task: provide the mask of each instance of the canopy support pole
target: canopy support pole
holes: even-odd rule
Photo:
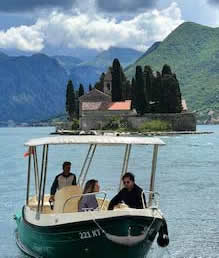
[[[28,166],[27,182],[27,186],[26,199],[26,204],[28,207],[29,203],[29,197],[30,185],[30,181],[31,165],[31,158],[32,152],[32,148],[30,145],[29,149],[29,153]]]
[[[94,144],[93,147],[93,149],[90,157],[87,159],[88,163],[83,177],[82,181],[80,185],[83,187],[84,185],[87,174],[92,160],[96,149],[96,146],[98,145]],[[89,158],[89,162],[88,160]]]
[[[36,199],[38,198],[39,188],[39,175],[38,162],[37,155],[36,146],[34,146],[33,149],[33,153],[34,169],[35,183]]]
[[[155,178],[156,170],[157,159],[158,151],[158,145],[154,145],[153,155],[152,164],[151,176],[150,183],[150,187],[149,192],[150,190],[149,199],[149,207],[151,206],[153,201],[154,195],[153,193],[154,191]]]
[[[47,173],[48,157],[48,145],[46,145],[46,153],[45,157],[44,172],[43,186],[42,193],[42,198],[41,211],[43,210],[44,200],[45,191],[46,183]]]
[[[40,206],[42,195],[41,196],[42,188],[43,179],[44,169],[44,165],[45,165],[44,163],[45,159],[46,145],[43,145],[42,161],[41,167],[40,182],[39,187],[38,202],[37,210],[36,219],[38,219],[39,221],[40,217]]]
[[[85,167],[89,156],[93,146],[93,145],[92,143],[89,147],[89,149],[84,161],[83,164],[80,174],[77,181],[77,184],[80,184],[80,181],[82,176],[84,172]]]
[[[122,179],[123,175],[127,172],[129,159],[131,150],[131,144],[127,144],[125,149],[125,153],[124,157],[122,170],[120,178],[119,192],[122,188]]]

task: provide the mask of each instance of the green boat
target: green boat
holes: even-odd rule
[[[167,246],[169,242],[167,227],[166,222],[159,208],[159,194],[154,191],[155,175],[158,151],[159,145],[164,145],[163,141],[155,137],[134,137],[100,136],[55,136],[30,140],[24,145],[28,147],[28,164],[26,198],[26,202],[21,211],[14,216],[17,225],[16,234],[16,241],[18,246],[23,252],[32,257],[43,257],[60,258],[65,256],[71,258],[119,258],[123,257],[130,258],[146,258],[153,242],[156,238],[159,245],[163,247]],[[78,211],[78,202],[83,195],[82,191],[96,148],[103,145],[108,146],[124,146],[125,153],[121,173],[119,176],[119,189],[122,189],[122,177],[127,171],[132,145],[140,145],[143,147],[150,144],[153,148],[152,165],[149,191],[142,191],[142,199],[144,194],[148,196],[148,200],[147,207],[140,209],[131,208],[124,204],[118,206],[112,210],[107,210],[109,202],[106,192],[102,192],[87,194],[90,195],[95,194],[98,202],[98,208],[93,211],[81,212]],[[49,146],[54,147],[57,145],[70,145],[76,148],[80,144],[85,144],[89,147],[76,186],[67,186],[56,192],[54,207],[49,203],[49,195],[45,193],[46,180],[47,176],[48,158]],[[33,178],[36,194],[30,197],[30,192],[31,178]],[[38,163],[38,157],[41,153],[41,164],[40,169]]]

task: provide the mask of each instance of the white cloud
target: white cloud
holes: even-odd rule
[[[44,47],[42,35],[40,31],[38,31],[35,25],[31,26],[28,26],[12,27],[5,32],[4,31],[0,31],[0,47],[3,48],[12,48],[21,50],[26,51],[40,51]]]
[[[51,45],[57,47],[70,48],[81,47],[99,49],[107,49],[111,46],[129,47],[144,50],[154,41],[162,40],[174,29],[184,21],[181,18],[181,12],[176,3],[172,3],[169,7],[163,10],[154,10],[145,12],[138,15],[127,20],[118,21],[116,18],[111,18],[95,13],[89,14],[89,12],[85,13],[78,13],[71,16],[60,12],[53,12],[50,16],[38,19],[35,25],[31,26],[23,26],[15,28],[12,28],[5,32],[0,31],[0,48],[13,47],[21,50],[32,51],[41,51],[45,45],[47,46]]]

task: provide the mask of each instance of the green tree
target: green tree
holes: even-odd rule
[[[89,85],[89,91],[93,90],[92,89],[92,85],[90,83]]]
[[[113,61],[112,72],[112,100],[113,102],[117,101],[121,101],[122,97],[122,75],[121,70],[120,63],[118,59],[114,59]]]
[[[104,88],[104,83],[105,73],[102,73],[100,77],[98,83],[97,81],[94,87],[99,90],[103,92]]]
[[[69,116],[69,118],[70,122],[73,118],[74,114],[76,110],[75,99],[75,95],[74,88],[73,84],[71,80],[69,80],[67,84],[66,93],[66,112],[67,112]]]
[[[162,99],[163,101],[162,94],[162,80],[161,73],[157,71],[156,74],[156,76],[154,76],[152,87],[151,96],[151,101],[154,103],[151,106],[151,112],[154,113],[160,113],[162,110]]]
[[[76,90],[75,93],[75,112],[74,112],[76,116],[77,119],[79,119],[79,90]],[[74,119],[73,120],[74,122]]]
[[[137,113],[141,115],[148,111],[149,106],[147,97],[147,93],[145,91],[143,74],[141,66],[137,66],[136,69],[135,81],[136,83],[136,102],[135,104]]]
[[[179,82],[177,78],[175,73],[174,72],[173,77],[176,81],[175,85],[176,89],[176,112],[178,113],[182,112],[182,103],[181,92]]]
[[[165,75],[172,75],[172,73],[171,69],[169,65],[165,64],[162,69],[162,77]]]
[[[153,76],[153,72],[150,66],[145,66],[144,69],[144,79],[145,87],[147,94],[148,101],[151,101],[152,99],[152,91],[153,89],[152,84],[154,80]]]
[[[131,95],[132,105],[132,109],[135,108],[136,108],[136,83],[134,78],[132,78],[131,87]]]
[[[84,88],[82,84],[80,84],[79,87],[78,96],[79,98],[84,95]]]
[[[162,97],[163,99],[162,104],[163,102],[162,110],[163,112],[170,113],[178,113],[182,111],[181,98],[181,94],[178,80],[177,80],[175,75],[165,74],[164,75],[162,78],[163,95]]]

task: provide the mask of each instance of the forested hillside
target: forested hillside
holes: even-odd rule
[[[9,57],[1,53],[0,58],[0,121],[14,120],[19,122],[45,119],[56,114],[62,113],[64,109],[65,97],[65,92],[67,77],[66,72],[62,66],[60,66],[56,60],[45,55],[37,54],[30,57]]]
[[[8,56],[2,52],[0,52],[0,108],[0,121],[5,121],[12,120],[16,122],[24,122],[44,120],[61,113],[65,112],[65,102],[66,86],[69,79],[73,81],[74,86],[76,91],[77,90],[81,82],[87,92],[90,83],[93,84],[98,80],[102,72],[105,72],[109,65],[111,65],[114,55],[120,56],[122,64],[131,63],[142,53],[131,49],[116,49],[112,48],[108,51],[110,52],[104,51],[102,55],[100,53],[92,63],[83,63],[80,59],[69,56],[58,56],[52,57],[42,54],[37,54],[30,56],[24,56],[12,57]]]
[[[219,32],[219,28],[212,28],[189,22],[187,22],[179,26],[175,31],[174,31],[150,53],[141,57],[131,66],[125,71],[127,77],[132,78],[135,73],[135,68],[138,64],[142,66],[149,65],[153,68],[151,69],[160,71],[163,65],[166,64],[170,65],[172,69],[177,75],[179,81],[182,94],[187,101],[190,110],[195,110],[199,112],[200,117],[206,117],[207,112],[210,110],[219,110]]]

